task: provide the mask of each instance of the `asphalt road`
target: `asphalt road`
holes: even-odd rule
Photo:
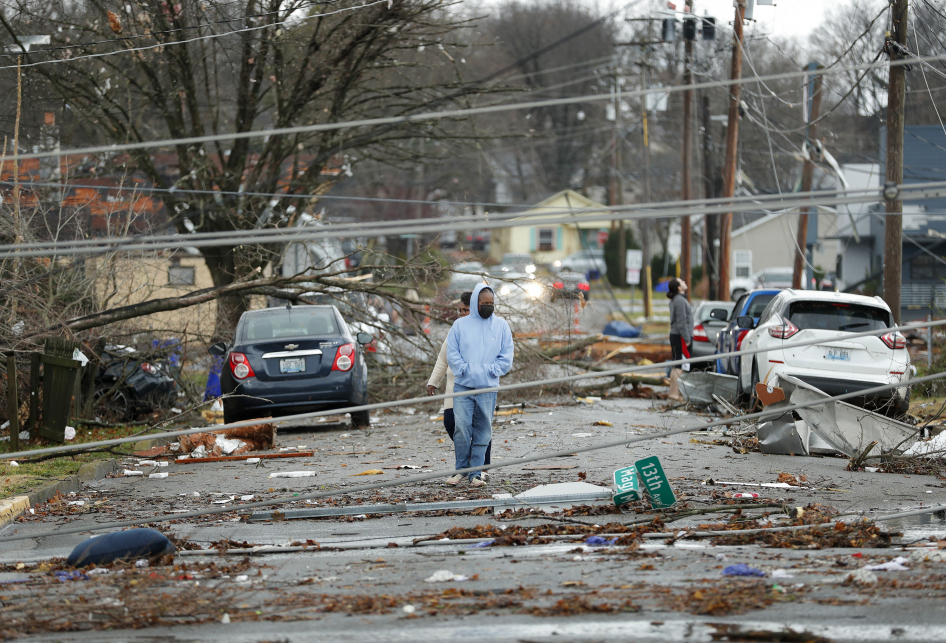
[[[905,533],[884,549],[867,540],[859,547],[785,548],[758,545],[713,545],[708,539],[686,538],[597,547],[576,540],[514,546],[412,545],[415,539],[436,536],[452,528],[535,529],[575,525],[561,514],[506,517],[442,512],[247,523],[237,512],[168,524],[169,534],[202,547],[229,539],[228,555],[180,555],[171,565],[115,570],[83,580],[57,581],[43,561],[66,556],[87,534],[5,542],[5,536],[218,506],[222,502],[237,509],[244,495],[260,501],[330,488],[339,492],[316,505],[292,500],[283,509],[358,503],[488,498],[492,493],[518,493],[542,484],[578,481],[607,485],[613,470],[657,454],[681,501],[690,509],[722,505],[738,492],[760,492],[763,502],[875,515],[946,502],[943,481],[929,476],[847,472],[846,460],[735,453],[732,447],[706,444],[719,436],[692,433],[494,471],[485,489],[428,482],[357,494],[345,494],[345,488],[371,481],[403,479],[419,471],[391,468],[408,464],[426,472],[452,469],[452,445],[430,408],[413,412],[382,414],[368,432],[329,422],[280,429],[277,448],[317,450],[315,457],[266,461],[264,468],[240,463],[169,465],[169,478],[116,477],[92,483],[68,501],[85,503],[53,505],[0,532],[0,637],[9,626],[37,641],[367,641],[478,641],[745,640],[747,630],[769,633],[751,640],[785,640],[786,627],[840,641],[945,640],[942,602],[946,592],[946,562],[908,561],[907,570],[876,572],[877,582],[861,586],[844,580],[862,567],[916,554],[915,546],[946,538],[946,523],[932,516],[887,527]],[[667,403],[633,399],[606,399],[591,405],[527,406],[523,414],[502,416],[494,430],[494,461],[695,425],[712,417],[685,409],[660,411]],[[363,548],[244,556],[234,550],[243,542],[262,545],[316,542],[323,548],[338,546]],[[653,519],[641,506],[623,515],[581,510],[568,518],[591,526]],[[780,489],[702,484],[706,480],[751,483],[776,483],[781,472],[806,477],[805,488]],[[685,517],[669,525],[677,533],[727,521],[732,513]],[[722,569],[742,562],[767,574],[761,578],[725,577]],[[315,471],[313,478],[269,478],[276,471]],[[469,578],[461,581],[426,582],[438,570]],[[368,469],[381,469],[381,475],[354,476]]]

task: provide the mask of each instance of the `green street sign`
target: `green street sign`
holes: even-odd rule
[[[635,467],[642,483],[644,489],[649,497],[652,508],[659,509],[672,507],[676,502],[676,498],[657,456],[652,456],[635,462]]]
[[[613,475],[615,491],[613,495],[614,504],[619,507],[626,504],[640,500],[642,496],[639,482],[639,478],[635,467],[627,467],[615,471]]]

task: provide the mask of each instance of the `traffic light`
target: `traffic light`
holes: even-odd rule
[[[683,21],[683,38],[687,41],[693,41],[697,39],[697,18],[685,18]]]
[[[674,18],[665,18],[662,22],[662,41],[667,42],[675,42],[676,38],[676,22]]]
[[[702,17],[702,37],[704,41],[708,41],[715,40],[716,34],[716,19],[713,17]]]

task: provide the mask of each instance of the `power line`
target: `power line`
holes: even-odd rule
[[[38,152],[0,156],[0,162],[56,157],[67,155],[90,155],[104,153],[115,153],[138,149],[151,149],[184,145],[194,145],[217,141],[226,141],[331,131],[373,126],[388,126],[470,116],[477,114],[490,114],[521,109],[533,109],[562,105],[610,101],[610,95],[593,94],[589,95],[514,103],[411,114],[402,116],[371,118],[338,122],[218,134],[76,148],[54,152]],[[662,93],[680,92],[688,88],[696,90],[731,86],[735,84],[778,80],[802,77],[810,72],[804,70],[732,80],[722,80],[686,85],[674,85],[661,88]],[[825,74],[872,69],[889,65],[897,66],[911,64],[909,60],[893,60],[879,64],[874,62],[824,70]],[[652,88],[622,92],[625,97],[641,96],[653,92]],[[922,58],[928,61],[946,59],[946,54]]]
[[[712,200],[717,205],[705,206],[706,201],[686,202],[686,207],[676,207],[679,202],[670,202],[647,207],[631,206],[573,209],[571,214],[523,217],[523,212],[488,215],[478,221],[460,220],[450,217],[435,219],[413,219],[408,222],[374,222],[367,224],[340,225],[315,229],[303,227],[245,230],[115,239],[83,239],[67,242],[40,242],[0,246],[0,258],[22,258],[54,255],[60,257],[122,252],[149,251],[186,247],[208,247],[240,244],[291,243],[333,238],[429,233],[436,234],[452,230],[509,228],[513,227],[598,222],[634,218],[665,218],[729,212],[758,211],[774,201],[783,207],[783,212],[802,207],[830,206],[878,201],[881,194],[880,188],[837,190],[829,192],[793,193],[791,200],[779,195],[738,197]],[[900,199],[907,200],[943,195],[946,191],[946,181],[926,184],[905,184],[900,187]],[[839,197],[838,192],[858,193],[854,196]],[[827,193],[835,196],[816,198]]]

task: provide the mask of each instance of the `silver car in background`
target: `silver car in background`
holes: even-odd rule
[[[717,334],[726,327],[735,305],[733,301],[703,301],[697,305],[694,311],[694,325],[691,357],[704,357],[714,355],[717,347]],[[715,369],[715,361],[709,360],[692,365],[697,369]]]

